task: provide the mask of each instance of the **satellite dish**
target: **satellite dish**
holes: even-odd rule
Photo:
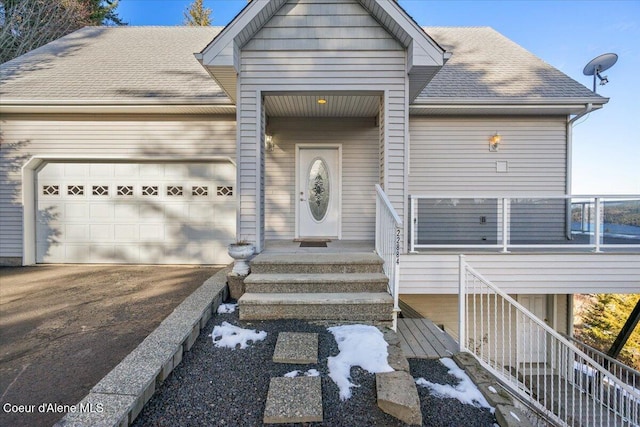
[[[596,76],[600,81],[600,85],[605,85],[608,81],[607,76],[602,77],[600,73],[612,67],[616,63],[618,59],[618,55],[614,53],[607,53],[599,56],[590,61],[583,69],[583,74],[589,76],[593,75],[593,92],[596,93]]]

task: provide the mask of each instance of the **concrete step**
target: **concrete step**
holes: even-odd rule
[[[373,253],[334,253],[330,254],[261,254],[255,257],[251,262],[251,272],[254,274],[266,274],[277,273],[292,274],[296,273],[309,274],[352,273],[382,273],[383,260],[377,255]]]
[[[311,293],[307,294],[299,293],[245,293],[239,300],[239,312],[240,320],[302,319],[328,320],[369,321],[391,322],[392,318],[393,306],[393,298],[387,293]]]
[[[271,379],[264,411],[263,420],[264,424],[299,423],[323,422],[322,390],[321,381],[320,377],[297,377],[293,378],[279,377]]]
[[[422,425],[422,415],[420,405],[420,401],[415,382],[410,374],[404,371],[397,371],[385,373],[376,373],[377,402],[380,409],[409,425]]]
[[[382,273],[338,273],[316,274],[296,274],[252,273],[244,281],[246,292],[253,293],[322,293],[349,292],[353,293],[366,292],[386,292],[388,284],[388,278]]]

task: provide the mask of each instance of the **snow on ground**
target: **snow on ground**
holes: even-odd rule
[[[334,336],[340,351],[337,356],[328,358],[329,375],[339,388],[341,401],[351,398],[351,387],[359,387],[350,381],[350,373],[351,367],[358,366],[370,373],[389,372],[394,370],[387,364],[388,351],[387,344],[382,333],[374,326],[355,324],[327,328]]]
[[[222,304],[218,307],[217,312],[219,314],[227,314],[234,313],[237,307],[237,304],[233,304],[229,303],[230,304]]]
[[[443,358],[439,361],[449,369],[448,373],[461,381],[454,388],[454,386],[429,382],[423,378],[417,378],[416,384],[423,387],[429,388],[432,394],[438,397],[449,398],[454,398],[465,404],[469,404],[478,407],[489,408],[493,414],[495,409],[490,406],[480,391],[462,369],[461,370],[451,358]]]
[[[256,330],[244,329],[233,325],[225,321],[219,326],[215,326],[211,335],[213,340],[213,344],[217,347],[225,347],[235,349],[237,345],[240,345],[240,349],[244,349],[248,347],[248,341],[252,341],[254,343],[264,340],[268,334],[264,331],[257,332]]]
[[[284,377],[288,377],[291,378],[299,376],[297,375],[302,375],[311,377],[315,377],[320,376],[320,372],[315,369],[309,369],[308,371],[304,372],[297,370],[292,371],[285,374],[284,373]]]

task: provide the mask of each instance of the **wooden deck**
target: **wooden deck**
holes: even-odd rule
[[[404,353],[407,358],[437,358],[450,357],[458,351],[458,343],[449,335],[440,329],[432,322],[428,319],[422,318],[400,318],[398,321],[398,332],[401,342],[401,347]]]

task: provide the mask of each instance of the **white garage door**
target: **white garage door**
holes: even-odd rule
[[[235,166],[228,162],[215,163],[49,163],[37,172],[36,257],[39,263],[138,263],[161,264],[220,264],[229,262],[226,246],[235,239],[236,206],[235,189]]]

